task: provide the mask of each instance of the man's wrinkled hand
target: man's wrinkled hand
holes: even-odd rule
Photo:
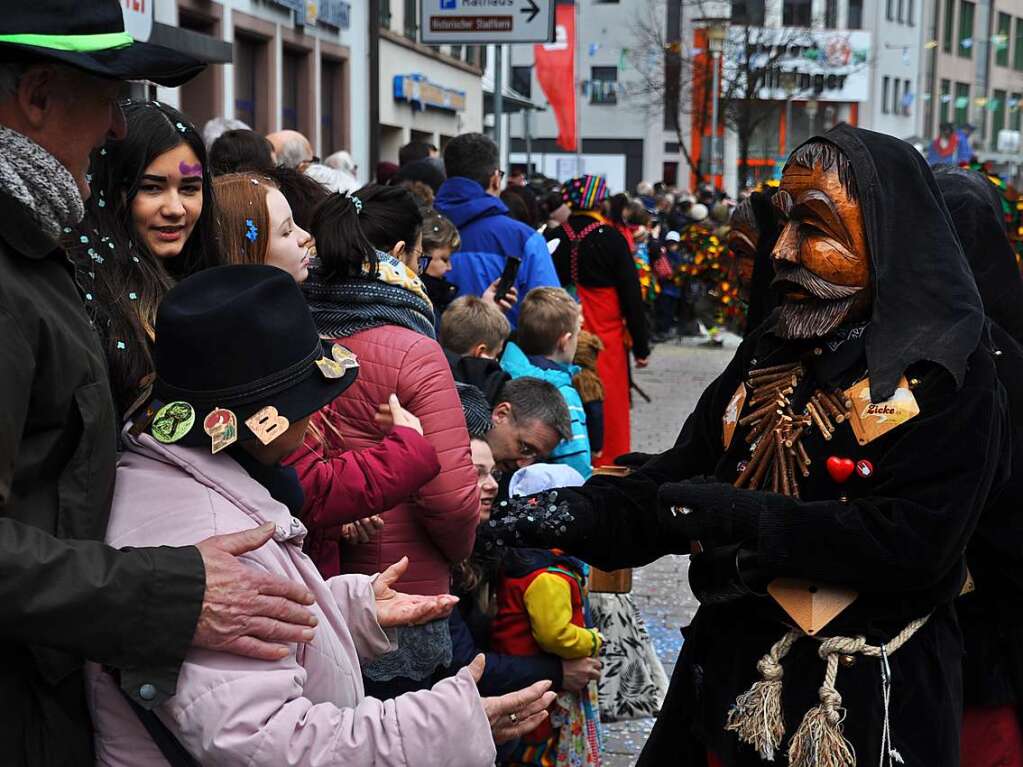
[[[408,558],[404,557],[377,576],[373,583],[373,587],[376,600],[377,618],[379,625],[384,628],[419,625],[448,617],[459,600],[456,596],[448,595],[431,596],[411,595],[395,591],[392,587],[408,568]]]
[[[196,545],[204,562],[206,584],[203,602],[192,646],[270,661],[278,660],[288,655],[290,643],[312,641],[317,619],[305,606],[314,604],[313,594],[302,584],[268,574],[242,564],[237,558],[266,544],[274,533],[274,524],[268,523],[258,528],[242,532],[210,537]]]

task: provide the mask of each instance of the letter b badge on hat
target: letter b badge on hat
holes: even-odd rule
[[[259,441],[268,446],[275,439],[288,430],[290,426],[289,420],[285,417],[280,415],[274,406],[266,406],[245,421],[246,425]]]
[[[358,362],[350,350],[320,337],[301,291],[290,275],[274,266],[246,264],[210,268],[186,278],[169,291],[159,306],[153,353],[155,370],[154,395],[159,401],[193,408],[192,423],[163,423],[168,436],[180,446],[205,446],[215,454],[236,442],[256,440],[267,446],[295,424],[334,400],[358,378]],[[195,425],[195,411],[201,420]]]

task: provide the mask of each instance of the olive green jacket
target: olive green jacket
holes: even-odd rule
[[[109,666],[119,674],[123,689],[140,703],[151,707],[173,694],[180,664],[195,630],[205,588],[203,562],[196,548],[146,548],[119,551],[102,544],[113,494],[118,432],[104,355],[63,250],[39,229],[29,208],[0,191],[0,613],[0,751],[4,765],[91,765],[92,736],[82,677],[83,660],[90,659]]]

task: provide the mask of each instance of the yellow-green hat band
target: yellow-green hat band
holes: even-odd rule
[[[21,34],[0,35],[0,43],[5,43],[38,47],[54,50],[85,53],[122,48],[133,44],[134,40],[130,34],[125,32],[77,35]]]

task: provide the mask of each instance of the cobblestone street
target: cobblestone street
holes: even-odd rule
[[[724,348],[706,348],[689,341],[682,345],[671,343],[658,345],[648,369],[634,372],[636,384],[653,400],[649,403],[637,397],[632,412],[632,446],[635,451],[659,452],[671,446],[686,416],[691,412],[703,390],[727,366],[738,340],[726,339]],[[634,572],[633,595],[669,677],[682,643],[679,628],[688,622],[697,606],[685,580],[689,557],[672,555]],[[605,725],[604,767],[627,767],[635,763],[654,721],[648,718]]]

